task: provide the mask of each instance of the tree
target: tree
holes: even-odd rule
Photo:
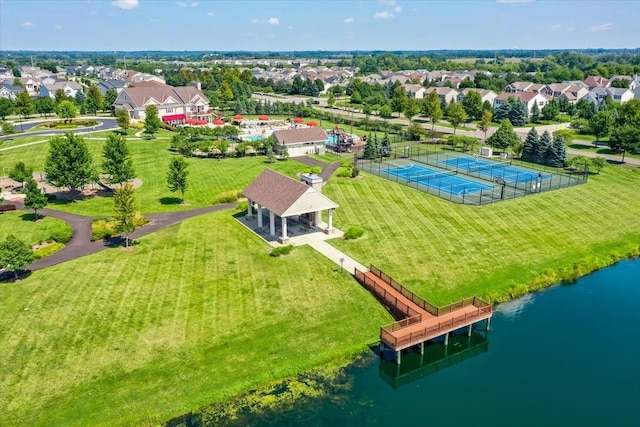
[[[556,121],[560,113],[559,106],[556,100],[551,100],[543,107],[541,111],[543,120],[552,121]]]
[[[528,133],[524,141],[523,146],[522,155],[522,159],[529,162],[533,162],[536,160],[537,152],[540,141],[537,131],[534,126]]]
[[[553,143],[552,138],[548,131],[545,131],[540,138],[536,154],[535,162],[543,164],[546,158],[547,152]]]
[[[181,157],[174,157],[169,164],[169,169],[167,175],[167,179],[168,187],[171,192],[179,191],[181,193],[182,203],[184,203],[184,196],[187,186],[187,181],[188,173],[187,169],[188,165],[186,161]]]
[[[287,160],[289,157],[289,155],[287,147],[284,143],[280,147],[280,159],[283,160]]]
[[[609,144],[610,148],[618,152],[622,153],[622,163],[625,163],[625,156],[626,152],[630,151],[632,152],[640,149],[640,127],[636,127],[628,125],[620,127],[616,127],[611,134]]]
[[[550,166],[558,168],[563,167],[566,161],[566,148],[563,136],[559,135],[554,138],[552,143],[546,153],[545,158],[545,163]]]
[[[84,101],[85,101],[86,97],[83,91],[82,90],[78,90],[75,95],[74,100],[77,105],[83,105]]]
[[[592,159],[591,160],[591,164],[596,171],[598,175],[602,169],[608,165],[607,159],[603,157],[596,157]]]
[[[3,121],[0,126],[0,128],[5,135],[7,135],[15,133],[15,125],[12,123],[7,121]]]
[[[405,117],[410,120],[409,121],[411,125],[412,122],[412,118],[418,114],[420,112],[420,108],[415,98],[408,98],[406,102],[405,101],[404,113]]]
[[[392,116],[392,110],[390,106],[388,105],[382,105],[384,106],[380,107],[379,113],[380,117],[381,117],[386,120],[386,119],[390,119]]]
[[[0,117],[3,121],[8,116],[12,114],[14,110],[14,106],[13,102],[9,99],[0,97]]]
[[[455,135],[457,127],[467,119],[467,114],[462,106],[459,103],[453,102],[447,107],[447,119],[454,129],[454,135]]]
[[[26,180],[26,184],[24,192],[25,193],[24,206],[28,209],[33,209],[34,213],[34,221],[38,219],[37,211],[44,208],[47,204],[47,197],[38,186],[37,182],[31,176]]]
[[[158,110],[156,106],[151,104],[146,107],[145,110],[144,128],[144,132],[152,136],[152,139],[156,132],[157,133],[161,126],[161,121],[158,115]]]
[[[511,110],[512,106],[515,101],[515,98],[511,97],[509,97],[507,101],[508,102],[502,102],[498,107],[495,112],[495,117],[497,121],[501,121],[510,117]]]
[[[55,111],[55,107],[54,100],[47,96],[37,100],[35,106],[36,110],[39,114],[43,114],[46,118],[47,116]]]
[[[467,94],[462,101],[462,106],[466,112],[467,116],[474,120],[477,120],[481,118],[483,110],[483,105],[482,98],[479,92],[474,90],[469,90]]]
[[[113,200],[114,204],[114,218],[117,232],[125,233],[125,247],[129,247],[129,234],[135,230],[135,198],[133,186],[128,182],[115,189]]]
[[[61,89],[57,89],[54,94],[54,100],[56,105],[59,105],[62,101],[69,100],[71,99],[65,94],[65,92]]]
[[[0,243],[0,267],[14,273],[16,279],[18,279],[18,271],[23,269],[31,263],[34,259],[34,254],[30,247],[25,243],[13,235],[8,235],[4,241]]]
[[[617,115],[615,119],[616,126],[621,126],[628,125],[636,127],[640,127],[640,99],[636,98],[628,101],[622,104],[616,109]]]
[[[423,102],[422,111],[426,116],[428,116],[432,124],[432,135],[434,130],[435,125],[443,116],[443,112],[441,108],[438,94],[434,90],[427,95]]]
[[[526,122],[528,118],[528,109],[527,105],[519,99],[515,99],[513,103],[509,112],[509,119],[513,126],[523,126]]]
[[[117,109],[116,112],[116,119],[119,127],[123,129],[126,134],[126,130],[130,127],[130,118],[129,114],[126,110],[122,109]]]
[[[486,141],[487,138],[486,135],[487,132],[490,128],[493,115],[491,111],[487,110],[483,110],[482,116],[479,123],[478,124],[478,129],[484,132],[484,140]]]
[[[16,114],[21,116],[25,119],[36,112],[34,103],[32,99],[26,91],[19,92],[14,103],[13,109]]]
[[[491,146],[499,149],[503,151],[507,148],[511,146],[519,140],[519,138],[515,132],[509,120],[505,118],[500,124],[500,126],[497,131],[485,141]]]
[[[576,105],[577,112],[578,118],[589,120],[596,112],[596,105],[587,100],[583,98],[578,101]]]
[[[87,96],[84,102],[85,108],[88,114],[92,114],[95,115],[98,111],[103,109],[104,97],[97,86],[91,85],[88,90]]]
[[[71,132],[67,132],[64,137],[58,136],[52,138],[49,142],[49,151],[45,163],[45,171],[48,179],[57,187],[67,187],[73,190],[78,190],[96,178],[95,175],[91,155],[83,139]]]
[[[614,121],[612,113],[609,111],[598,111],[589,121],[589,129],[592,134],[596,137],[594,144],[597,145],[597,143],[600,139],[609,135],[611,131]]]
[[[63,118],[65,123],[67,123],[78,115],[78,108],[74,102],[69,100],[64,100],[58,104],[56,111],[59,118]]]
[[[419,124],[418,123],[414,123],[407,127],[407,131],[413,140],[420,140],[424,136],[425,132],[424,128]]]
[[[9,172],[8,176],[13,180],[21,183],[23,188],[28,178],[32,177],[33,172],[33,168],[27,167],[25,163],[19,160]]]
[[[275,158],[274,154],[273,149],[270,145],[268,148],[267,146],[266,154],[267,162],[269,163],[273,163],[275,162]]]
[[[112,184],[119,184],[126,181],[132,180],[135,176],[132,159],[130,157],[125,137],[114,134],[109,134],[103,149],[103,160],[102,165],[104,173],[109,175],[108,182]]]
[[[117,98],[118,94],[116,90],[112,88],[109,88],[104,95],[103,103],[102,106],[104,110],[111,110],[113,109],[113,105],[115,102]]]
[[[330,108],[334,108],[333,107],[336,101],[335,97],[333,93],[331,93],[328,98],[327,103]]]

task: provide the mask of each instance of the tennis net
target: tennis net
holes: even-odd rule
[[[467,165],[466,167],[466,171],[469,172],[478,172],[483,171],[492,170],[500,168],[504,168],[507,166],[501,164],[495,163],[497,164],[491,164],[471,165]]]
[[[426,181],[443,177],[454,175],[456,175],[457,171],[446,171],[448,172],[435,173],[413,174],[406,175],[404,178],[409,182],[415,182]]]

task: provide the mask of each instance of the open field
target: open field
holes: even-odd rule
[[[366,344],[377,341],[378,327],[391,319],[384,309],[347,274],[340,274],[332,263],[308,247],[296,248],[290,255],[278,258],[268,256],[269,246],[234,220],[229,210],[192,219],[139,240],[134,253],[113,249],[42,270],[19,282],[0,284],[0,358],[0,411],[5,425],[153,425],[205,405],[363,350]]]
[[[640,252],[640,170],[608,167],[598,176],[590,176],[588,184],[481,207],[457,205],[390,181],[367,174],[357,179],[333,179],[325,188],[325,193],[340,205],[335,217],[336,227],[361,226],[366,232],[359,240],[331,242],[337,247],[364,264],[373,263],[422,296],[437,304],[444,304],[473,294],[498,301],[561,280],[561,276],[553,273],[561,269],[570,276],[585,274],[590,268],[602,267],[613,254],[626,255]]]
[[[241,190],[264,169],[269,167],[291,176],[309,167],[293,160],[277,161],[273,164],[265,163],[264,157],[248,157],[240,159],[232,158],[222,160],[187,158],[189,169],[188,187],[185,198],[190,205],[185,207],[179,204],[179,194],[168,192],[166,181],[166,174],[169,161],[175,155],[168,150],[170,143],[167,139],[158,138],[153,140],[129,140],[129,146],[137,176],[144,183],[136,192],[139,209],[144,213],[189,209],[210,205],[216,195],[229,190]],[[27,146],[0,152],[0,170],[11,167],[20,160],[24,160],[37,171],[43,171],[49,143]],[[100,216],[111,215],[112,201],[111,197],[97,197],[71,203],[64,200],[59,200],[49,206],[57,209],[85,215]],[[96,163],[101,162],[103,140],[84,138]]]
[[[11,211],[0,214],[0,239],[5,239],[7,234],[12,234],[31,246],[50,239],[51,235],[56,233],[71,234],[71,227],[63,221],[50,217],[44,217],[35,222],[31,220],[33,214],[22,211]]]

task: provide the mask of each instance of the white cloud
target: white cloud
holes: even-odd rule
[[[395,6],[397,3],[397,1],[395,0],[379,0],[379,3],[386,6]]]
[[[610,23],[606,23],[604,24],[594,25],[590,27],[589,26],[588,32],[592,32],[607,31],[612,29],[614,24]]]
[[[393,13],[388,11],[383,11],[385,12],[381,12],[375,13],[373,18],[376,20],[387,19],[391,19],[394,17]]]
[[[346,24],[350,24],[354,22],[354,18],[347,18],[342,21]]]
[[[189,5],[192,7],[196,7],[200,4],[196,1],[193,2]]]
[[[63,29],[63,26],[61,25],[56,25],[54,28],[54,29],[59,30]]]
[[[27,28],[32,27],[33,27],[33,23],[28,21],[22,24],[22,26]]]
[[[215,13],[213,12],[207,12],[207,16],[211,16],[209,17],[215,16]]]
[[[279,25],[280,23],[278,18],[276,17],[271,17],[268,19],[268,23],[272,25]]]
[[[255,18],[250,21],[250,22],[254,24],[256,24],[261,23],[259,22],[261,21],[256,18]]]
[[[506,4],[525,3],[532,3],[536,1],[534,0],[496,0],[496,2]]]
[[[556,31],[560,30],[561,29],[561,25],[559,24],[555,24],[551,26],[551,30]]]
[[[111,5],[115,7],[126,10],[130,10],[135,8],[139,6],[139,1],[137,0],[116,0],[111,3]]]
[[[178,2],[177,4],[176,2],[177,6],[184,8],[186,8],[188,6],[186,2]]]
[[[396,6],[394,9],[395,14],[401,14],[402,12],[402,8],[400,6]]]

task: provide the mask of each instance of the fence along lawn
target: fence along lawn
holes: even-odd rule
[[[228,210],[195,218],[141,239],[134,253],[113,249],[41,270],[17,283],[1,283],[0,350],[3,362],[0,368],[0,412],[6,425],[154,425],[204,405],[360,351],[376,340],[380,324],[388,323],[392,317],[348,275],[338,273],[335,265],[305,245],[282,258],[269,257],[269,246],[234,220]]]
[[[534,282],[533,289],[547,280],[551,285],[559,280],[552,272],[559,269],[572,269],[575,262],[601,267],[608,262],[610,253],[624,255],[634,250],[640,254],[640,171],[608,166],[600,176],[591,175],[587,184],[487,206],[477,207],[457,205],[399,184],[365,173],[361,179],[332,179],[324,188],[324,193],[341,205],[334,216],[336,226],[342,229],[357,225],[366,231],[362,239],[347,241],[333,239],[332,244],[366,265],[373,263],[421,296],[436,304],[441,305],[473,295],[495,300],[522,293]]]

